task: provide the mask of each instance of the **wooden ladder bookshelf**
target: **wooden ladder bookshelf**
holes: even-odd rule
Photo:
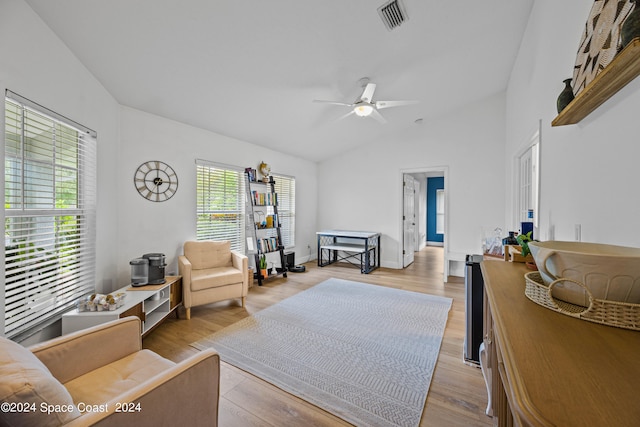
[[[253,175],[245,171],[246,203],[247,220],[246,225],[246,255],[254,258],[255,276],[258,281],[258,285],[262,286],[264,280],[279,276],[287,277],[287,271],[282,240],[280,219],[278,213],[278,205],[277,194],[275,190],[275,181],[271,175],[268,182],[254,180]],[[269,263],[276,257],[281,266],[271,266],[271,274],[264,275],[260,268],[260,260],[264,255]]]

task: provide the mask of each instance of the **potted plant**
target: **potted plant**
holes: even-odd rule
[[[268,277],[267,274],[267,266],[266,255],[262,254],[260,257],[259,262],[259,267],[261,276],[264,278]]]
[[[537,270],[537,267],[535,263],[532,258],[530,250],[528,246],[528,242],[535,241],[531,238],[532,234],[531,231],[525,234],[519,234],[516,239],[521,248],[522,252],[522,256],[525,258],[530,258],[525,260],[525,263],[527,267],[533,270]]]

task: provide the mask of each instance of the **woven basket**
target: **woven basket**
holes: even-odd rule
[[[554,281],[548,286],[544,284],[539,272],[530,272],[525,274],[526,287],[525,294],[530,300],[544,307],[569,316],[596,323],[627,329],[640,330],[640,304],[627,303],[597,299],[593,298],[591,291],[581,283],[568,279],[561,278]],[[565,302],[552,297],[553,286],[564,281],[573,283],[585,289],[589,297],[589,306],[585,307]]]

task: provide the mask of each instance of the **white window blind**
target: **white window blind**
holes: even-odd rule
[[[197,160],[197,207],[197,222],[196,239],[201,240],[227,240],[231,242],[231,248],[244,253],[244,200],[245,196],[244,177],[244,169]]]
[[[278,212],[281,225],[281,230],[282,244],[287,248],[295,246],[295,178],[287,176],[273,174],[275,182],[275,191],[278,195]]]
[[[7,91],[5,102],[5,252],[4,333],[8,338],[25,335],[60,318],[61,314],[71,308],[79,298],[95,291],[96,181],[96,145],[95,132],[73,126],[71,121],[60,120],[61,116]]]

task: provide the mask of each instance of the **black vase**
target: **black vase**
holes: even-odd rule
[[[633,10],[631,12],[625,20],[620,30],[621,36],[622,48],[626,47],[634,38],[640,37],[640,7],[638,7],[638,0],[631,0],[634,4]]]
[[[560,114],[564,109],[574,98],[573,90],[570,83],[571,83],[572,79],[564,79],[565,87],[558,97],[557,102],[557,110]]]
[[[515,232],[511,231],[509,231],[509,233],[508,237],[503,238],[502,242],[503,246],[506,245],[518,245],[518,242],[516,237],[515,236]]]

